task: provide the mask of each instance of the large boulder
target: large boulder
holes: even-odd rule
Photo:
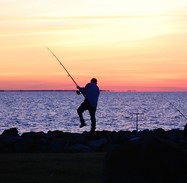
[[[114,150],[108,153],[105,158],[104,169],[104,183],[151,183],[167,183],[165,182],[174,183],[183,183],[187,182],[187,177],[186,173],[187,169],[187,153],[176,146],[176,144],[173,144],[167,141],[162,140],[156,137],[146,136],[148,137],[137,137],[132,139],[121,147]]]
[[[7,129],[3,131],[2,135],[15,136],[19,136],[17,128],[9,128],[11,129]]]

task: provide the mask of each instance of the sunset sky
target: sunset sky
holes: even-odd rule
[[[123,91],[131,90],[144,91],[187,91],[187,0],[78,0],[34,0],[30,1],[22,0],[0,0],[0,90],[29,89],[62,89],[64,90],[75,89],[75,85],[52,55],[45,47],[45,45],[49,47],[62,62],[80,86],[84,86],[93,77],[97,77],[100,88],[104,90]]]

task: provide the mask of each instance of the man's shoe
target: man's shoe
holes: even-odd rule
[[[95,128],[93,128],[89,131],[92,133],[95,132]]]
[[[80,128],[84,127],[85,126],[87,125],[85,123],[81,123]]]

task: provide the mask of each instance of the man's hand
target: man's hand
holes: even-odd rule
[[[80,91],[76,91],[77,95],[80,95]]]
[[[77,89],[80,89],[80,86],[77,85]]]

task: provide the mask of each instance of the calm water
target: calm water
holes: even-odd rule
[[[138,124],[139,130],[148,129],[162,128],[166,130],[173,129],[183,129],[187,121],[172,105],[172,104],[185,115],[187,116],[187,92],[126,92],[122,93],[114,92],[102,92],[99,100],[97,114],[97,130],[109,130],[113,131],[128,130],[132,131],[136,129],[136,122],[137,116],[133,113],[143,113],[138,116]],[[20,133],[34,131],[42,131],[46,132],[50,130],[60,130],[68,132],[76,132],[80,133],[90,130],[90,122],[88,112],[84,113],[86,121],[88,125],[82,129],[79,129],[79,119],[76,110],[84,98],[75,94],[75,92],[0,92],[0,133],[9,128],[16,127]]]

